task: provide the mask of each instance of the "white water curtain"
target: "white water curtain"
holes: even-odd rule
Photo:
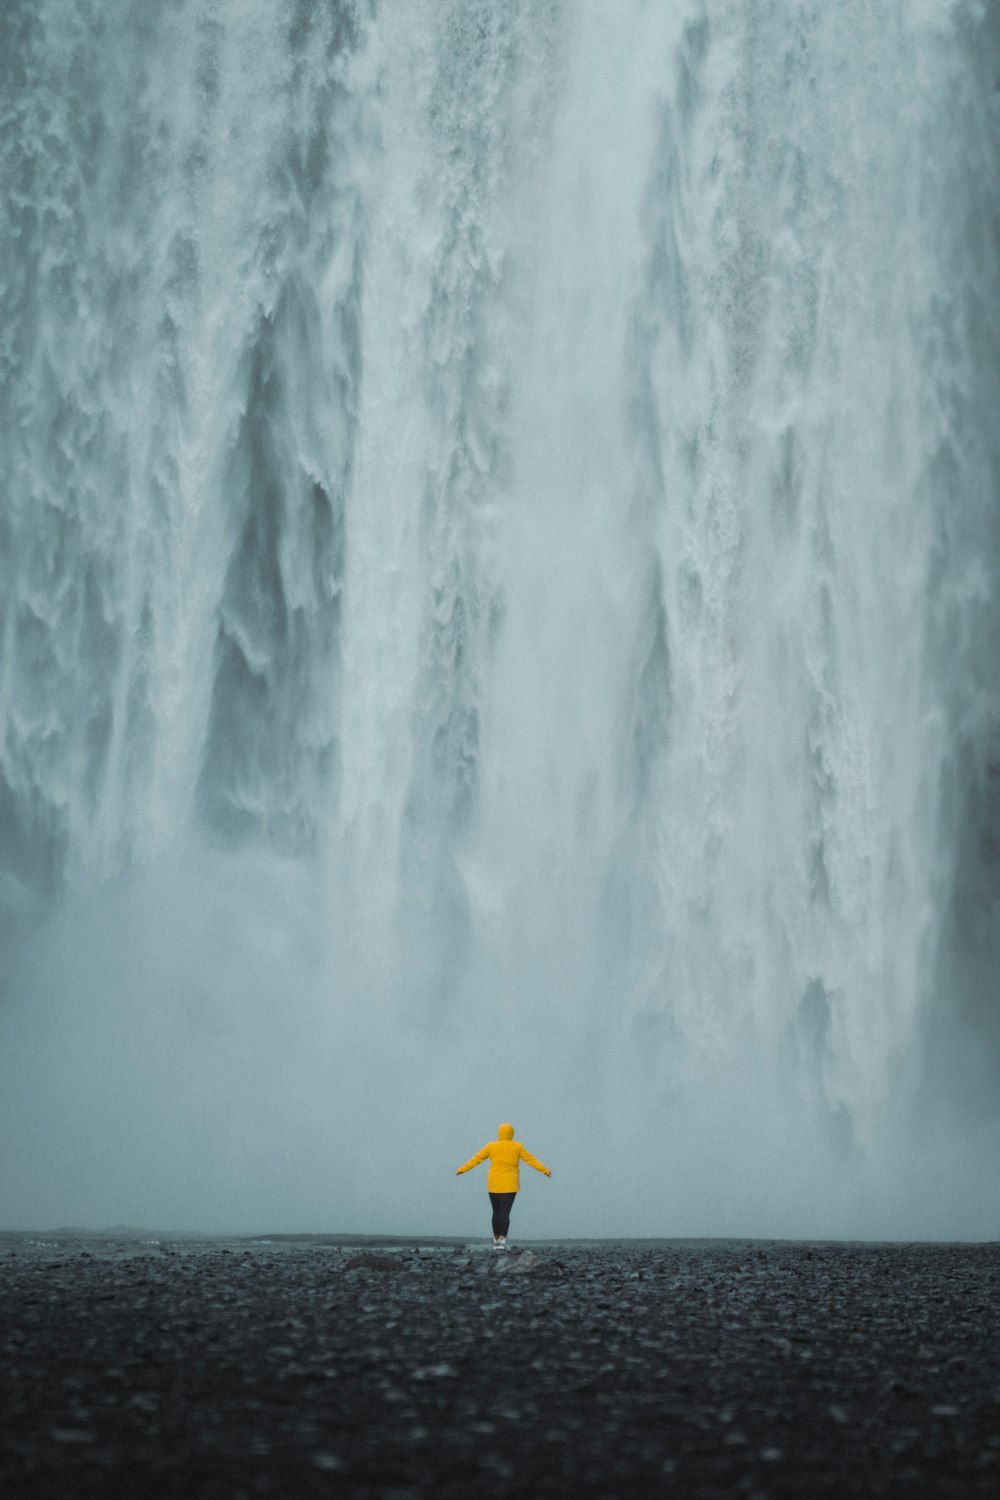
[[[566,1182],[535,1221],[555,1233],[996,1233],[997,1205],[979,1192],[996,1129],[1000,713],[997,12],[976,0],[670,0],[410,0],[275,4],[265,0],[8,0],[0,26],[4,226],[0,239],[0,914],[6,955],[0,1128],[21,1140],[4,1211],[12,1222],[121,1220],[216,1227],[461,1228],[466,1210],[436,1179],[510,1116]],[[600,1224],[586,1218],[584,1139],[604,1185]],[[431,1153],[424,1178],[406,1158],[416,1129]]]

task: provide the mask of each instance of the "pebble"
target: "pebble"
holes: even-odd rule
[[[1000,1246],[748,1244],[744,1242],[541,1244],[498,1257],[474,1245],[344,1249],[332,1243],[171,1242],[169,1254],[140,1240],[0,1235],[0,1492],[5,1500],[107,1497],[110,1470],[134,1476],[134,1493],[150,1497],[336,1496],[352,1500],[461,1500],[480,1492],[502,1500],[540,1500],[561,1495],[662,1497],[666,1486],[685,1497],[834,1495],[845,1500],[995,1496],[1000,1458]]]

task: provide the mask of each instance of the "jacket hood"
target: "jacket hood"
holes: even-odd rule
[[[498,1135],[499,1140],[512,1140],[514,1135],[514,1128],[512,1124],[508,1123],[503,1123],[499,1126]]]

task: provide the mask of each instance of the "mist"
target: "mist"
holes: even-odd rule
[[[753,1053],[713,1075],[663,1086],[662,1071],[633,1038],[613,1027],[556,1034],[543,1017],[561,996],[485,988],[447,1023],[416,1016],[398,994],[367,991],[340,971],[325,926],[314,872],[291,860],[189,852],[182,866],[64,902],[36,928],[16,964],[6,1005],[0,1078],[5,1142],[4,1227],[101,1229],[121,1225],[161,1232],[479,1235],[487,1218],[484,1172],[456,1179],[454,1169],[511,1117],[521,1138],[555,1170],[551,1181],[525,1169],[514,1229],[518,1237],[992,1238],[1000,1197],[992,1167],[998,1132],[994,1116],[973,1122],[942,1103],[860,1148],[808,1090],[790,1099],[786,1080]]]
[[[486,1223],[484,1175],[453,1173],[506,1119],[555,1176],[525,1172],[511,1232],[520,1235],[978,1239],[1000,1236],[1000,862],[1000,364],[997,16],[979,3],[786,5],[507,2],[300,5],[290,20],[265,3],[122,5],[113,27],[84,0],[8,6],[0,23],[7,227],[0,242],[3,366],[0,543],[0,1225],[476,1236]]]

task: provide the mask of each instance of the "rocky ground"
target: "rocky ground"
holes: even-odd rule
[[[1000,1246],[859,1245],[708,1242],[537,1245],[499,1259],[481,1247],[429,1242],[410,1247],[328,1241],[150,1241],[105,1237],[2,1235],[0,1239],[0,1494],[6,1497],[328,1496],[399,1500],[421,1497],[680,1496],[992,1497],[1000,1493]]]

